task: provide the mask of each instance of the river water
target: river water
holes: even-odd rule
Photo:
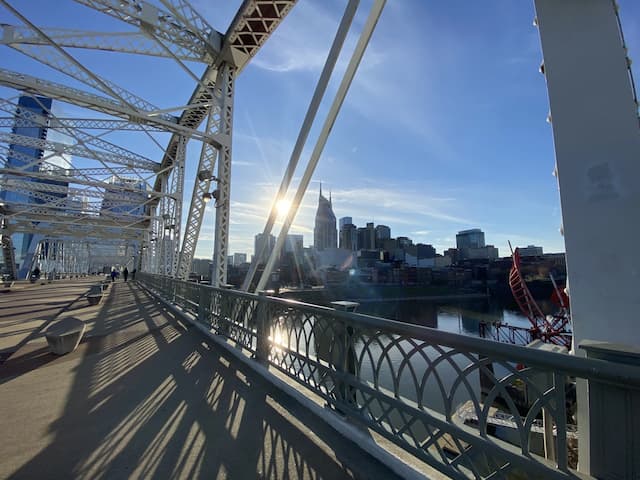
[[[527,318],[511,306],[498,300],[482,298],[484,299],[457,300],[451,301],[415,300],[383,301],[362,302],[356,312],[433,328],[449,332],[473,336],[479,336],[479,324],[483,321],[490,324],[500,323],[529,328],[530,324]]]

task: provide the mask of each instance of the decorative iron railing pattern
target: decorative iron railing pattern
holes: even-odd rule
[[[566,478],[573,475],[570,465],[575,462],[577,437],[569,393],[576,377],[640,390],[640,374],[631,367],[506,344],[439,331],[434,329],[277,298],[217,288],[141,273],[138,278],[158,295],[191,313],[215,333],[226,336],[250,352],[255,358],[276,368],[325,399],[329,405],[344,414],[358,420],[452,478]]]

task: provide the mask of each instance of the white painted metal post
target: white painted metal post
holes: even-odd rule
[[[286,239],[289,230],[304,196],[327,140],[356,72],[385,4],[387,0],[376,0],[372,7],[368,18],[364,26],[357,44],[323,126],[300,184],[278,237],[275,247],[270,256],[255,291],[264,289],[273,268]]]
[[[638,209],[640,202],[640,134],[637,105],[635,101],[625,48],[622,43],[615,2],[611,0],[534,0],[544,57],[544,73],[547,79],[561,201],[573,324],[574,353],[579,344],[586,339],[636,346],[640,344],[640,330],[637,325],[637,313],[640,309],[640,257],[637,253],[637,240],[640,236]],[[590,441],[587,427],[590,421],[586,391],[584,387],[578,395],[580,435],[580,470],[589,474]]]
[[[231,171],[231,155],[233,120],[234,90],[236,68],[226,63],[221,67],[223,72],[221,87],[220,114],[220,132],[228,138],[228,144],[221,146],[219,151],[218,174],[218,193],[215,222],[215,236],[212,266],[211,285],[218,286],[226,284],[227,278],[227,259],[229,230]]]

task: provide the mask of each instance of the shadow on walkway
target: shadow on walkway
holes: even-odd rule
[[[207,343],[197,331],[192,331],[132,283],[119,282],[103,304],[82,345],[73,353],[4,381],[0,386],[0,415],[8,433],[0,446],[0,477],[15,479],[50,478],[237,478],[242,479],[265,478],[393,478],[392,474],[294,402],[285,398],[248,368],[233,362]]]

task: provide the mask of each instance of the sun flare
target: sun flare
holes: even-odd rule
[[[291,206],[291,202],[285,199],[281,199],[277,201],[276,206],[277,212],[279,216],[284,216],[288,213]]]

